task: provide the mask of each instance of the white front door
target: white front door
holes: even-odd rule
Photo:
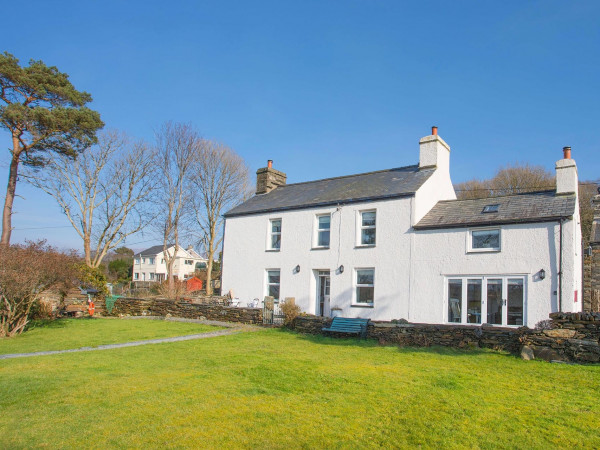
[[[522,326],[525,322],[525,295],[524,286],[525,280],[523,276],[469,276],[465,277],[452,277],[447,279],[447,322],[452,323],[477,324],[486,323],[501,326]]]
[[[330,316],[330,271],[318,270],[317,297],[317,307],[316,309],[317,315],[324,316]]]

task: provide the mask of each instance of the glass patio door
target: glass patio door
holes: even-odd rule
[[[481,276],[479,277],[452,277],[447,280],[447,322],[452,323],[477,324],[486,323],[499,326],[522,326],[524,322],[524,277],[498,276]]]

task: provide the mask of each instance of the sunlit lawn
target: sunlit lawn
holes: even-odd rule
[[[382,347],[372,342],[308,337],[276,329],[199,340],[102,351],[0,361],[0,448],[45,447],[83,447],[328,448],[393,447],[468,447],[497,448],[600,447],[600,367],[526,362],[509,355],[487,351],[463,351]]]
[[[54,350],[59,350],[119,343],[200,333],[217,330],[220,328],[202,324],[157,320],[136,319],[136,320],[102,318],[64,319],[52,321],[41,321],[32,324],[30,330],[16,337],[7,339],[0,339],[0,354],[32,352]]]

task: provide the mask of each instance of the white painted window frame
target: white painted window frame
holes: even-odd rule
[[[502,227],[480,227],[478,228],[473,228],[468,230],[466,238],[466,243],[467,253],[498,253],[502,251],[503,236]],[[486,232],[494,231],[498,231],[499,239],[499,244],[498,248],[473,248],[473,232],[479,232],[482,231],[488,231]]]
[[[353,306],[370,307],[374,307],[375,303],[375,299],[376,273],[375,267],[358,267],[354,269],[353,278],[353,291],[352,304]],[[373,298],[372,302],[368,303],[362,302],[358,302],[358,287],[373,287]],[[359,284],[358,281],[358,272],[362,270],[369,270],[373,271],[373,285]]]
[[[492,326],[518,328],[527,324],[528,301],[528,281],[530,274],[516,273],[510,274],[492,274],[448,275],[444,276],[444,299],[442,323],[451,325],[464,326],[480,326],[488,321],[483,319],[484,313],[487,320],[487,279],[502,279],[502,288],[506,296],[508,291],[508,279],[523,279],[523,325],[508,325],[508,319],[507,314],[509,305],[505,305],[503,316],[503,324],[495,324]],[[467,303],[468,281],[475,279],[482,280],[481,323],[467,323]],[[462,280],[461,311],[461,322],[448,322],[449,295],[448,286],[450,280]]]
[[[281,217],[275,218],[270,218],[268,222],[267,237],[267,245],[266,249],[269,251],[281,251],[282,239],[283,221]],[[272,239],[274,235],[279,235],[279,247],[277,248],[272,246]],[[281,222],[280,223],[280,230],[282,231],[277,232],[273,232],[273,222],[277,221]]]
[[[265,269],[265,278],[264,291],[263,300],[265,296],[269,296],[269,287],[272,285],[278,285],[279,287],[279,296],[281,298],[276,299],[275,300],[276,304],[281,299],[282,295],[281,294],[281,269],[279,268],[267,268],[269,269]],[[269,272],[272,272],[275,271],[279,272],[279,283],[270,283],[269,280]]]
[[[331,227],[332,213],[319,213],[315,215],[314,225],[313,223],[314,228],[313,237],[313,248],[318,249],[326,249],[330,248],[331,242]],[[329,245],[319,245],[319,237],[320,233],[328,230],[329,234]],[[319,219],[322,217],[329,217],[329,229],[319,229]]]
[[[378,218],[377,209],[371,208],[370,209],[358,210],[356,216],[356,247],[375,247],[377,242],[377,228]],[[375,229],[375,243],[371,244],[362,244],[362,233],[363,229]],[[363,226],[362,217],[364,213],[371,213],[371,212],[375,213],[375,226]]]

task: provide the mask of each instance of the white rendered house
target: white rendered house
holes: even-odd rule
[[[133,282],[145,281],[147,282],[164,281],[167,276],[167,269],[162,245],[156,245],[134,255],[133,268]],[[187,248],[179,247],[175,257],[173,272],[174,276],[181,280],[191,277],[197,269],[206,268],[207,260],[199,255],[190,245]],[[169,255],[173,255],[175,251],[175,245],[170,245],[167,250]]]
[[[381,320],[405,319],[411,322],[463,324],[490,324],[510,326],[533,326],[555,311],[581,311],[581,237],[577,196],[577,168],[569,154],[557,162],[557,190],[474,200],[457,200],[450,178],[449,162],[450,148],[433,128],[432,135],[420,139],[419,163],[413,166],[287,185],[285,174],[272,168],[272,162],[257,171],[257,194],[226,214],[222,282],[223,291],[232,290],[243,304],[270,295],[278,299],[293,297],[304,312],[328,316],[360,317]]]

